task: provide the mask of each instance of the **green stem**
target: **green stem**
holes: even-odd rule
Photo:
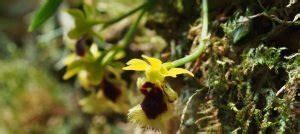
[[[143,9],[139,15],[137,19],[134,23],[129,29],[122,40],[120,42],[115,50],[103,59],[101,64],[104,65],[105,65],[111,61],[112,61],[114,57],[119,51],[120,50],[124,49],[125,47],[129,45],[132,40],[134,36],[134,34],[141,20],[145,13],[148,9],[148,7],[147,7],[143,8]]]
[[[143,10],[142,10],[137,19],[134,23],[132,26],[131,24],[131,26],[127,32],[124,37],[120,42],[119,46],[120,46],[124,48],[129,45],[133,38],[133,36],[140,22],[146,11],[146,9],[145,9]]]
[[[177,60],[173,61],[171,66],[169,67],[175,67],[180,66],[192,61],[196,60],[202,53],[206,48],[207,46],[207,41],[206,39],[208,35],[208,9],[207,0],[202,0],[202,14],[203,12],[202,26],[201,39],[200,37],[199,45],[193,53],[182,58]]]
[[[144,3],[128,12],[129,13],[126,13],[122,15],[107,22],[103,25],[102,30],[103,30],[113,24],[120,21],[121,20],[131,15],[144,8],[146,7],[144,6],[147,6],[149,2],[146,2]]]

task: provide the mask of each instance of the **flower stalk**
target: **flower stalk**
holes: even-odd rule
[[[135,32],[142,18],[146,12],[147,11],[147,7],[144,7],[139,15],[137,19],[134,23],[129,29],[125,35],[126,36],[122,39],[113,53],[110,54],[110,56],[107,56],[109,57],[100,64],[105,65],[108,63],[110,63],[111,59],[112,61],[114,57],[118,52],[118,51],[123,49],[127,46],[129,45],[133,38]]]
[[[170,64],[169,68],[173,67],[177,67],[185,64],[192,61],[196,60],[202,53],[206,48],[207,46],[207,39],[206,39],[208,35],[208,7],[207,0],[202,0],[202,11],[203,15],[202,20],[202,29],[201,36],[199,41],[199,45],[193,53],[182,58],[174,61]]]
[[[108,27],[125,18],[132,15],[133,14],[146,7],[147,7],[147,6],[149,2],[146,2],[144,3],[128,12],[123,15],[122,15],[107,22],[103,25],[102,30],[103,30]]]
[[[125,35],[124,39],[122,39],[120,44],[119,45],[119,46],[124,48],[125,47],[129,45],[133,38],[133,36],[140,22],[146,11],[144,8],[139,15],[137,19],[134,23],[133,26],[132,24],[128,31]]]

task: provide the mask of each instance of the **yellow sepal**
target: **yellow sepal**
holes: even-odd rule
[[[145,69],[149,66],[145,61],[138,59],[133,59],[131,60],[126,63],[128,66],[123,68],[125,70],[129,70],[142,71],[147,70]]]
[[[189,71],[185,69],[179,68],[170,68],[172,69],[168,70],[167,74],[163,75],[166,77],[168,76],[175,77],[180,74],[188,74],[193,77],[194,76],[193,73],[192,73]]]
[[[159,59],[151,57],[144,55],[141,56],[148,61],[152,67],[153,68],[160,69],[161,65],[162,65],[162,61],[159,60]]]
[[[160,85],[164,82],[164,78],[169,76],[174,77],[175,77],[180,74],[188,74],[192,76],[195,76],[191,72],[185,69],[179,68],[171,68],[173,67],[169,64],[173,64],[169,62],[165,63],[162,63],[162,61],[156,58],[151,57],[144,55],[141,56],[147,61],[144,61],[140,59],[133,59],[128,62],[127,63],[128,66],[123,68],[125,70],[126,70],[145,71],[146,81],[148,81]]]

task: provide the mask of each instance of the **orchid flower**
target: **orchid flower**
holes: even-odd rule
[[[168,68],[170,63],[162,63],[161,60],[143,55],[144,60],[138,59],[133,59],[127,62],[127,66],[122,69],[126,70],[143,71],[144,73],[144,77],[138,78],[137,82],[137,86],[142,93],[145,97],[141,104],[134,107],[130,109],[128,114],[129,120],[143,127],[153,128],[158,130],[165,131],[167,122],[173,115],[173,111],[174,107],[173,103],[178,97],[177,93],[173,89],[169,87],[165,81],[165,77],[175,77],[180,74],[187,74],[193,76],[191,72],[185,69],[179,68]]]

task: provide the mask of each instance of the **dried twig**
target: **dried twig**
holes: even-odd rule
[[[198,90],[192,95],[191,95],[186,103],[181,116],[180,130],[178,131],[182,132],[184,128],[183,126],[185,126],[183,124],[187,110],[190,103],[194,97],[195,96],[203,90]]]

